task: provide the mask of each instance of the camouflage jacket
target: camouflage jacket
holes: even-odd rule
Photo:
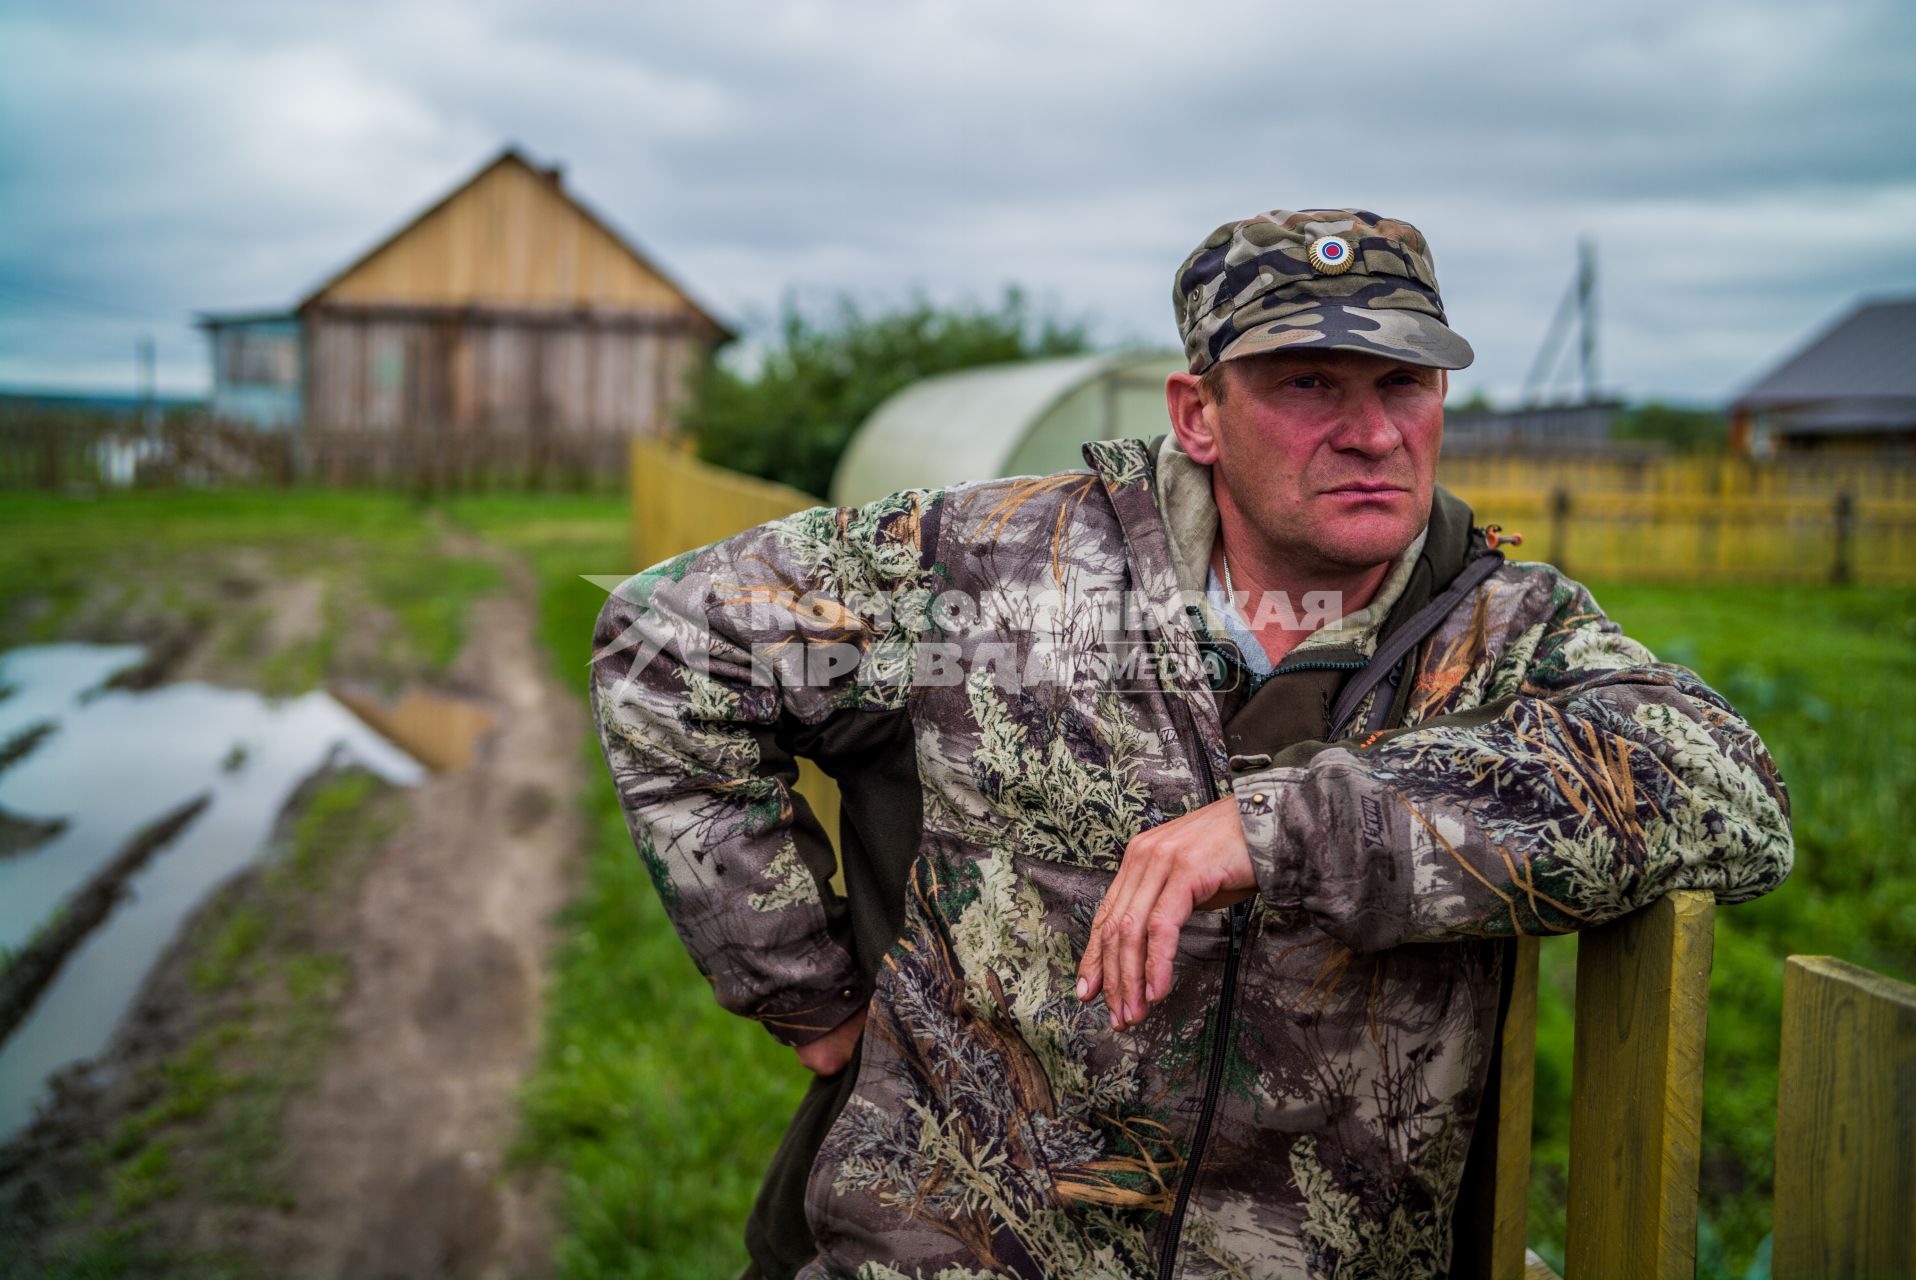
[[[1391,730],[1361,734],[1375,693],[1313,740],[1235,754],[1203,670],[1201,622],[1183,607],[1153,618],[1113,600],[1177,601],[1180,589],[1148,447],[1136,440],[1086,445],[1089,470],[903,492],[858,508],[815,508],[674,558],[625,582],[600,615],[592,692],[602,742],[634,839],[679,932],[721,1004],[799,1045],[870,1005],[853,1088],[811,1170],[804,1211],[820,1251],[805,1277],[1429,1276],[1449,1266],[1451,1216],[1487,1066],[1504,937],[1569,931],[1615,918],[1674,888],[1711,888],[1724,903],[1761,895],[1787,876],[1792,850],[1785,788],[1757,735],[1695,675],[1626,638],[1583,588],[1544,563],[1487,564],[1410,657]],[[1094,910],[1131,836],[1193,808],[1235,794],[1262,892],[1239,908],[1196,914],[1182,933],[1171,992],[1136,1028],[1113,1033],[1101,1004],[1080,1005],[1073,985]],[[794,748],[823,725],[852,721],[907,726],[905,771],[883,750],[864,759],[918,789],[923,812],[897,936],[861,965],[821,830],[792,790]]]

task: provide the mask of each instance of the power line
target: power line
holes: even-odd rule
[[[144,320],[171,316],[171,312],[86,298],[22,281],[0,279],[0,295],[12,295],[16,301],[37,305],[49,303],[95,314],[111,313]]]

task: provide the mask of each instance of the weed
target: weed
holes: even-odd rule
[[[139,1152],[116,1167],[110,1180],[109,1199],[115,1214],[125,1217],[153,1202],[179,1191],[179,1182],[172,1168],[174,1144],[171,1140],[158,1140],[145,1145]]]
[[[206,994],[225,989],[239,980],[243,968],[258,952],[269,926],[260,908],[251,902],[239,902],[221,914],[218,929],[195,957],[190,970],[191,981],[197,991]]]

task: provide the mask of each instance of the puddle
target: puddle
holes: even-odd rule
[[[0,1141],[28,1121],[51,1071],[99,1052],[182,919],[217,885],[258,856],[281,808],[299,783],[337,747],[393,783],[413,783],[425,776],[422,766],[325,692],[272,701],[250,692],[184,681],[141,692],[104,688],[110,676],[142,662],[141,647],[66,644],[22,648],[0,655],[0,686],[14,689],[0,704],[0,744],[43,720],[56,729],[0,775],[0,809],[27,823],[67,823],[32,849],[0,860],[0,945],[17,951],[49,916],[146,825],[204,790],[212,803],[128,882],[129,894],[66,960],[55,980],[0,1050]]]
[[[414,690],[392,703],[356,686],[334,684],[329,691],[366,723],[433,770],[458,770],[470,764],[480,738],[496,723],[495,713],[478,703],[446,695]]]

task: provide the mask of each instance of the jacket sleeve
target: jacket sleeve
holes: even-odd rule
[[[1604,615],[1586,590],[1548,566],[1515,566],[1540,606],[1489,671],[1446,673],[1439,659],[1436,678],[1483,679],[1486,699],[1473,709],[1429,719],[1370,741],[1338,743],[1236,778],[1235,788],[1261,892],[1272,906],[1307,909],[1327,932],[1358,951],[1459,937],[1561,933],[1602,924],[1675,889],[1709,889],[1725,904],[1751,899],[1776,887],[1788,876],[1793,851],[1787,790],[1758,736],[1723,699],[1686,668],[1661,662]]]
[[[829,885],[836,859],[822,829],[793,789],[798,767],[787,745],[798,726],[815,725],[842,709],[898,710],[909,692],[911,627],[930,598],[930,556],[922,556],[921,518],[936,506],[934,494],[909,490],[859,508],[813,508],[670,559],[624,581],[606,603],[596,623],[590,692],[597,732],[632,838],[680,937],[724,1009],[759,1020],[776,1039],[794,1046],[818,1038],[865,1005],[870,991],[852,950],[844,903]]]

